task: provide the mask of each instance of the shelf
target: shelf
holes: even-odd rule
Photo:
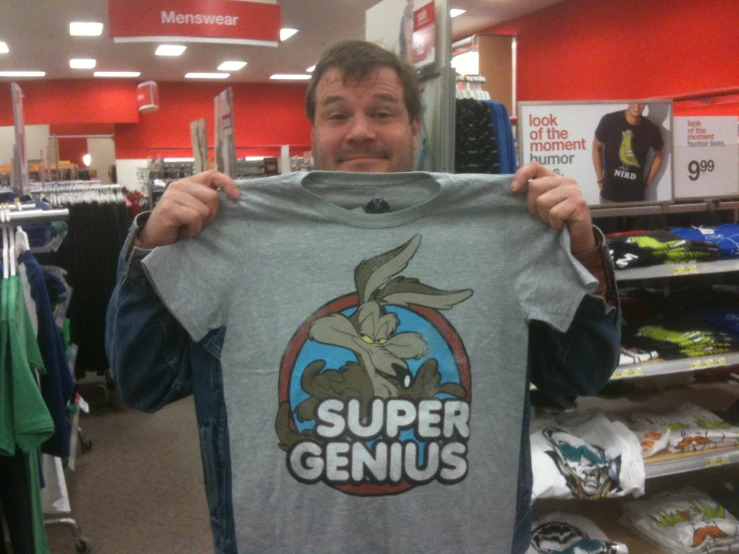
[[[714,449],[701,452],[686,454],[660,454],[645,460],[646,478],[652,478],[690,472],[722,466],[739,463],[739,446],[734,448]]]
[[[632,378],[647,377],[670,374],[690,372],[719,367],[729,366],[739,364],[739,352],[729,352],[724,354],[709,356],[662,361],[656,361],[639,364],[619,366],[612,375],[611,381]]]
[[[730,259],[707,262],[693,262],[682,264],[673,264],[652,266],[620,270],[615,271],[617,281],[621,281],[647,279],[677,277],[681,276],[720,273],[739,271],[739,259]]]

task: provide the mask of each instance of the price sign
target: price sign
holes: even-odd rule
[[[735,116],[691,116],[674,118],[675,135],[674,140],[675,198],[702,196],[714,196],[730,194],[739,194],[739,149],[737,149],[737,129],[739,118]]]
[[[726,358],[710,358],[703,360],[697,361],[690,364],[689,367],[691,370],[704,369],[723,366],[727,365]]]
[[[723,456],[718,456],[706,459],[705,464],[706,467],[713,467],[727,464],[731,462],[730,457],[725,455]]]

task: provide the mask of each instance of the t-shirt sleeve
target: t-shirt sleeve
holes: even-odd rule
[[[517,194],[515,207],[506,213],[506,263],[515,294],[527,321],[538,320],[548,323],[561,332],[566,332],[584,296],[596,290],[598,282],[571,253],[569,233],[565,230],[555,230],[531,215],[527,208],[525,196]]]
[[[608,115],[604,115],[601,119],[595,131],[595,138],[602,143],[605,143],[607,138]]]
[[[658,125],[653,125],[653,139],[651,145],[655,152],[661,152],[664,148],[664,143],[662,135],[661,130]]]
[[[235,288],[242,271],[243,259],[240,255],[237,240],[238,230],[233,227],[238,225],[238,203],[227,199],[222,194],[220,209],[215,220],[205,227],[197,237],[181,240],[171,245],[156,248],[141,261],[149,279],[165,306],[196,342],[203,338],[210,330],[219,328],[227,324],[230,303],[235,293]]]

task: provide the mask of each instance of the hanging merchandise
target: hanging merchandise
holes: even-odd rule
[[[79,346],[74,375],[81,379],[90,370],[102,375],[109,366],[104,348],[105,315],[108,301],[115,285],[117,260],[118,254],[123,245],[131,220],[120,185],[101,185],[57,184],[32,194],[54,206],[66,206],[69,210],[69,232],[57,252],[38,256],[40,263],[60,266],[67,271],[66,280],[73,290],[67,316],[71,321],[71,341]]]
[[[649,500],[636,501],[624,505],[623,523],[634,530],[668,554],[703,554],[739,552],[739,521],[720,504],[704,493],[692,488],[687,488],[680,491],[662,493]]]
[[[620,421],[611,421],[602,413],[595,410],[574,414],[565,414],[554,420],[536,420],[532,423],[531,442],[531,454],[534,479],[532,494],[532,501],[538,498],[573,498],[591,500],[632,495],[638,497],[644,493],[645,471],[639,443],[635,435]]]
[[[455,173],[478,173],[513,174],[517,169],[513,131],[506,107],[498,102],[465,97],[456,99],[455,144]],[[464,93],[470,91],[457,91]]]
[[[531,545],[526,554],[629,554],[626,545],[610,541],[604,532],[592,521],[584,517],[573,514],[556,512],[547,515],[533,522],[532,526]]]

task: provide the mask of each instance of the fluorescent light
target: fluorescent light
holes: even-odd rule
[[[40,71],[0,71],[0,77],[44,77],[46,72]]]
[[[280,31],[280,39],[281,41],[285,41],[291,37],[299,31],[297,29],[289,28],[282,28]]]
[[[237,71],[241,69],[247,65],[247,62],[241,61],[227,61],[219,65],[217,69],[219,71]]]
[[[230,77],[230,73],[206,73],[190,72],[185,75],[185,78],[198,79],[224,79]]]
[[[6,43],[1,41],[0,42],[0,54],[5,54],[9,52],[9,49]]]
[[[139,77],[142,73],[135,71],[97,71],[92,74],[96,77],[122,78],[134,78]]]
[[[450,17],[453,18],[454,18],[465,13],[466,10],[460,9],[450,9]]]
[[[87,166],[89,167],[91,162],[91,157],[89,153],[83,155],[83,163]]]
[[[70,35],[75,36],[101,36],[103,29],[103,23],[95,22],[71,22],[69,29]]]
[[[96,65],[96,59],[70,59],[69,66],[70,64],[70,68],[79,69],[93,69]]]
[[[164,157],[163,162],[193,162],[195,158],[191,157],[187,158],[188,157],[172,157],[170,158],[165,158]]]
[[[187,46],[177,45],[172,45],[162,44],[156,49],[155,55],[162,56],[178,56],[182,54],[186,50]]]
[[[270,76],[270,79],[277,80],[308,80],[312,77],[308,74],[274,74]]]
[[[317,65],[313,65],[306,69],[306,72],[311,73],[315,70],[316,66]]]

